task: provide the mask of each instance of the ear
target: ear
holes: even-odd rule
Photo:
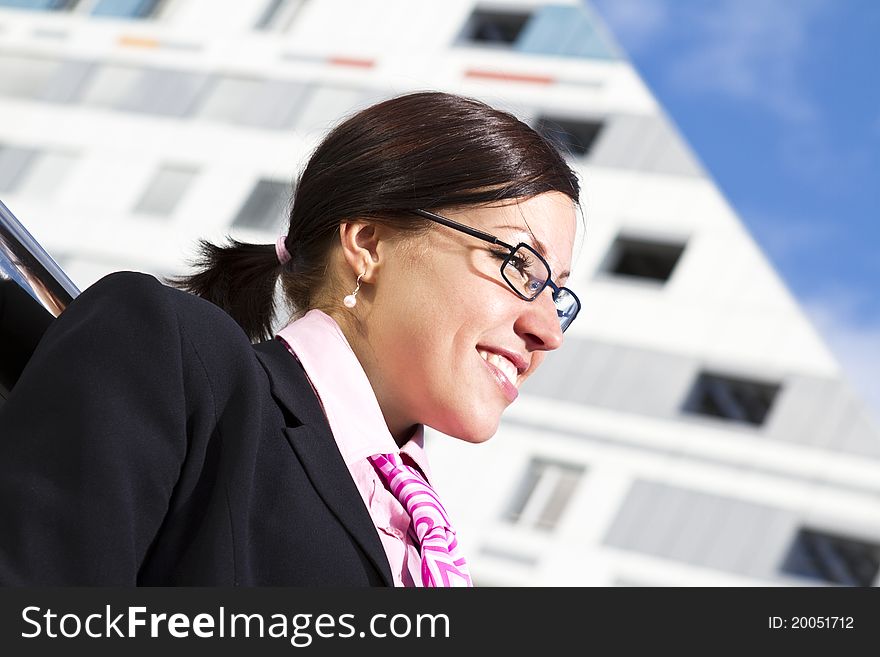
[[[342,222],[339,227],[339,235],[344,259],[351,269],[355,278],[363,273],[363,282],[373,282],[376,270],[380,267],[386,254],[387,237],[384,227],[376,224],[362,221]]]

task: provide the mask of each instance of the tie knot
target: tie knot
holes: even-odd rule
[[[370,459],[384,480],[388,488],[410,515],[412,520],[412,529],[420,544],[423,562],[422,567],[423,583],[428,586],[472,585],[464,558],[458,554],[458,543],[447,514],[436,493],[421,474],[414,468],[405,463],[398,453],[373,455]]]

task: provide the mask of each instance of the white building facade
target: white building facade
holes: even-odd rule
[[[585,306],[560,349],[527,384],[493,439],[477,447],[430,433],[429,448],[438,485],[455,521],[479,585],[874,585],[880,568],[880,431],[782,282],[640,78],[588,7],[575,1],[375,0],[0,0],[0,196],[82,289],[112,270],[131,269],[162,275],[182,272],[198,238],[272,242],[282,230],[295,176],[322,135],[344,115],[380,99],[416,90],[438,89],[485,99],[562,141],[582,181],[586,230],[570,283]]]

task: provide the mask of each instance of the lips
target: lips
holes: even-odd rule
[[[505,357],[499,354],[482,350],[477,351],[484,360],[493,365],[503,374],[511,385],[516,385],[517,375],[518,375],[517,368],[512,362]]]
[[[488,370],[493,376],[510,403],[518,397],[517,382],[520,374],[527,369],[528,365],[522,357],[512,352],[492,349],[478,346],[477,350]]]

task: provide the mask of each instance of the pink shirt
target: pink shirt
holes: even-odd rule
[[[300,361],[320,400],[337,445],[376,528],[390,565],[395,586],[421,586],[421,561],[419,550],[410,533],[410,516],[394,495],[387,489],[367,456],[397,452],[398,448],[387,427],[379,405],[365,372],[338,325],[331,317],[319,310],[312,310],[278,332],[277,336]],[[423,428],[420,424],[413,436],[399,451],[410,458],[429,479],[430,475],[423,446]]]

